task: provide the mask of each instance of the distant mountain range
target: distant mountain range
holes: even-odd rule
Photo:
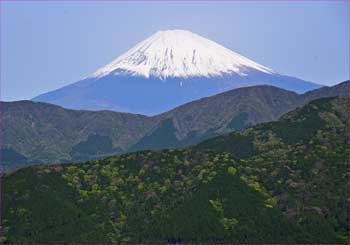
[[[164,112],[188,102],[236,88],[257,85],[270,85],[300,93],[319,88],[320,85],[280,74],[216,43],[191,32],[182,30],[170,30],[157,32],[93,74],[77,82],[59,89],[37,96],[33,100],[60,105],[66,108],[92,110],[111,110],[121,112],[127,112],[148,115],[154,115]]]
[[[56,165],[50,166],[40,165],[21,169],[4,175],[2,186],[6,191],[2,201],[3,233],[1,242],[12,244],[95,244],[258,244],[347,244],[349,240],[349,168],[350,141],[349,120],[350,97],[335,97],[315,100],[284,115],[278,121],[265,123],[205,141],[195,146],[186,148],[136,152],[78,164]],[[177,111],[199,104],[215,108],[215,104],[223,101],[218,99],[223,96],[226,101],[233,100],[238,93],[245,96],[254,95],[259,102],[272,103],[273,107],[292,107],[292,103],[285,103],[299,97],[301,102],[317,96],[333,95],[334,91],[349,92],[349,82],[331,88],[319,90],[303,96],[275,88],[263,86],[236,90],[186,105],[172,112],[174,118]],[[231,125],[241,125],[242,121],[255,119],[254,112],[266,113],[275,118],[281,111],[267,110],[263,107],[253,108],[254,102],[248,105],[240,99],[242,108],[248,108],[247,117],[241,116]],[[60,111],[93,119],[106,112],[88,114],[84,112]],[[204,125],[195,127],[207,127],[205,117],[198,117]],[[212,116],[221,117],[212,109],[207,108]],[[48,105],[26,102],[35,107]],[[115,114],[127,121],[127,115]],[[53,120],[60,120],[53,110]],[[76,126],[83,132],[86,125]],[[61,125],[60,131],[65,132],[66,125]]]
[[[68,162],[102,158],[106,156],[131,151],[150,149],[159,149],[173,147],[182,147],[197,143],[208,138],[244,128],[251,125],[276,120],[284,113],[317,98],[337,96],[350,94],[350,82],[348,81],[332,87],[324,87],[301,95],[271,86],[256,86],[236,89],[188,103],[167,112],[153,117],[108,111],[93,111],[71,110],[57,106],[44,103],[28,101],[8,102],[2,102],[2,151],[4,168],[8,169],[38,163],[52,164],[58,162]]]

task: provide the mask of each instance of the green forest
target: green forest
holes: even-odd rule
[[[350,98],[334,97],[316,100],[282,116],[278,121],[260,124],[225,135],[210,139],[191,147],[153,151],[142,151],[109,157],[104,159],[72,164],[39,165],[23,168],[5,175],[3,185],[3,243],[204,243],[252,243],[317,243],[330,244],[349,243],[350,167],[349,159],[350,149],[349,114]]]

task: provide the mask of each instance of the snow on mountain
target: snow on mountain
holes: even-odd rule
[[[109,74],[117,75],[127,72],[134,75],[138,75],[146,77],[154,76],[163,79],[170,77],[188,77],[201,76],[208,77],[234,73],[243,76],[248,75],[244,72],[248,69],[253,69],[270,74],[274,73],[272,70],[242,56],[210,40],[188,31],[182,30],[169,30],[167,31],[159,31],[150,37],[140,43],[104,67],[95,72],[92,77],[100,77]]]
[[[87,77],[68,86],[37,96],[32,100],[57,104],[67,108],[94,110],[110,110],[143,114],[148,115],[154,115],[171,109],[182,104],[198,99],[236,88],[258,85],[271,85],[300,93],[320,87],[319,85],[296,78],[279,74],[212,41],[190,32],[181,30],[159,31],[138,44],[109,64]]]

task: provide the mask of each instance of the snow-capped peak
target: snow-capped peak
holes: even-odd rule
[[[272,70],[238,54],[214,42],[189,31],[181,30],[170,30],[166,31],[159,31],[154,34],[145,40],[139,43],[128,51],[104,67],[96,71],[92,77],[99,77],[111,74],[118,74],[125,73],[147,77],[154,76],[163,79],[170,77],[219,76],[234,73],[244,76],[246,71],[252,69],[271,74],[274,73]]]

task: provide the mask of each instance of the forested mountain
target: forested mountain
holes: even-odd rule
[[[24,168],[5,175],[3,186],[3,204],[4,242],[15,243],[206,243],[349,243],[349,173],[350,168],[349,157],[349,117],[350,99],[337,97],[316,100],[285,115],[278,121],[265,123],[205,141],[198,145],[187,148],[136,152],[83,163],[45,166],[41,165]]]
[[[2,103],[2,115],[3,121],[2,126],[3,134],[4,162],[5,166],[22,165],[28,163],[44,163],[65,162],[102,156],[108,154],[116,154],[124,150],[121,146],[129,145],[136,143],[136,139],[142,137],[152,124],[145,116],[105,111],[94,112],[69,110],[53,105],[28,101],[20,101],[18,102],[8,102]],[[7,152],[12,151],[12,158]],[[17,160],[22,158],[22,162]]]
[[[108,111],[90,111],[70,110],[50,104],[29,101],[9,102],[2,102],[2,130],[3,164],[6,169],[20,167],[28,164],[82,161],[102,158],[106,156],[144,149],[159,149],[173,147],[182,147],[197,143],[208,138],[226,133],[259,123],[276,120],[284,113],[317,98],[350,94],[350,82],[345,82],[332,87],[326,87],[300,95],[289,91],[270,86],[256,86],[237,89],[188,103],[165,113],[153,117]]]

